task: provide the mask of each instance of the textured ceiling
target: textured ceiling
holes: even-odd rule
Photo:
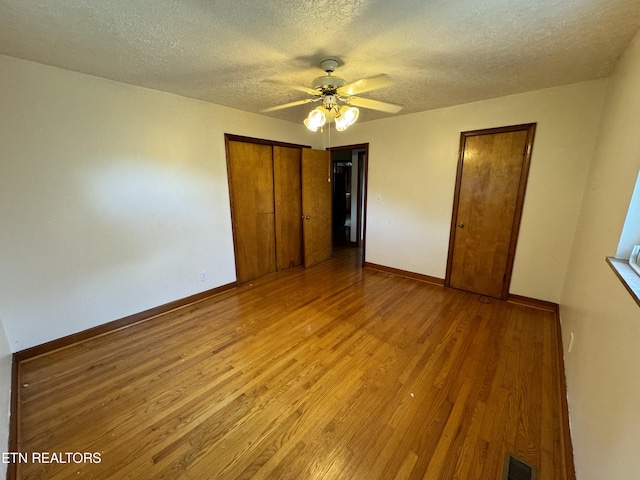
[[[400,115],[607,76],[640,27],[640,0],[295,0],[268,0],[263,2],[244,0],[0,0],[0,52],[11,56],[255,112],[268,107],[305,98],[305,93],[272,84],[278,82],[308,86],[314,78],[323,74],[318,65],[323,58],[337,58],[341,64],[335,74],[349,81],[382,73],[390,75],[395,85],[361,95],[365,97],[405,105]],[[268,115],[300,123],[311,107],[303,105]],[[389,115],[362,109],[360,122]]]

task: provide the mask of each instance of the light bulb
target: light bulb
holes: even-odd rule
[[[316,133],[319,127],[316,125],[314,125],[309,122],[309,118],[305,118],[303,122],[306,127],[311,131]]]
[[[341,116],[347,124],[348,126],[353,125],[356,121],[359,115],[359,110],[355,107],[351,107],[343,106],[341,109]]]
[[[349,126],[345,120],[343,116],[338,116],[335,118],[335,122],[336,130],[338,131],[342,131],[346,130]]]
[[[326,122],[326,117],[323,111],[318,107],[310,112],[308,116],[309,123],[317,127],[316,128],[324,126]]]

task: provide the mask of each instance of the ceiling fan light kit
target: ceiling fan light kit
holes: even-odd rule
[[[339,108],[339,114],[335,117],[336,130],[341,131],[346,130],[347,128],[355,123],[359,115],[359,111],[358,108],[344,105]]]
[[[359,116],[359,107],[382,111],[389,113],[396,113],[401,110],[402,106],[370,99],[355,97],[362,93],[388,86],[393,82],[386,75],[382,74],[358,80],[348,84],[344,79],[331,75],[340,63],[334,59],[327,59],[322,61],[320,65],[326,74],[313,80],[310,88],[298,86],[289,86],[293,88],[314,96],[315,98],[301,100],[265,109],[262,112],[269,112],[322,100],[322,105],[313,109],[304,120],[303,124],[310,130],[314,132],[321,130],[326,123],[334,121],[338,131],[343,131],[356,122]]]
[[[310,112],[307,118],[303,122],[306,127],[311,131],[316,132],[320,128],[325,125],[327,119],[325,114],[322,110],[322,107],[317,107]]]

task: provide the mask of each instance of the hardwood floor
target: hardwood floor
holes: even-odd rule
[[[127,328],[20,363],[18,450],[29,454],[29,462],[16,464],[18,479],[249,479],[500,479],[505,451],[514,454],[537,466],[540,479],[565,479],[554,313],[499,301],[482,303],[483,297],[359,267],[358,259],[345,250],[328,262],[310,269],[284,272]],[[32,452],[99,452],[101,463],[32,463]]]

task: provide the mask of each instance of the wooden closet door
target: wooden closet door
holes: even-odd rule
[[[302,264],[302,215],[301,192],[301,148],[274,146],[273,151],[275,210],[276,258],[278,272]]]
[[[302,149],[302,202],[304,219],[303,226],[304,266],[309,267],[330,259],[332,255],[332,186],[329,180],[331,173],[330,167],[331,163],[330,152],[326,151],[307,149]]]
[[[272,273],[276,271],[273,170],[272,149],[270,145],[229,141],[227,150],[228,154],[228,166],[237,278],[240,283]]]

